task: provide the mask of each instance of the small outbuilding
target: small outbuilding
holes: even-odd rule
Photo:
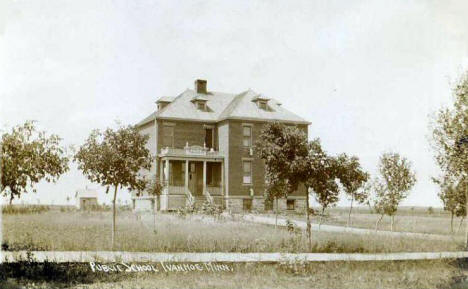
[[[77,208],[82,209],[84,209],[98,205],[97,198],[98,194],[96,190],[86,188],[85,189],[77,190],[75,195]]]

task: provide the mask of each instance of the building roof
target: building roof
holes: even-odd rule
[[[97,198],[98,196],[98,194],[96,190],[88,189],[80,189],[76,191],[75,198]]]
[[[151,114],[138,123],[137,126],[143,125],[155,119],[180,120],[212,122],[217,122],[228,119],[271,121],[281,121],[305,124],[311,123],[282,107],[280,103],[273,99],[264,96],[250,89],[239,94],[234,94],[218,92],[209,92],[206,94],[199,94],[192,89],[188,89],[176,97],[164,108]],[[207,111],[199,110],[193,102],[196,99],[206,101]],[[260,109],[254,101],[258,99],[267,100],[268,110]]]

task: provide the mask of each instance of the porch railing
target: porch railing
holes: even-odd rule
[[[193,207],[195,203],[195,199],[190,191],[191,190],[186,190],[187,204],[189,207]]]
[[[168,186],[169,190],[169,194],[177,194],[175,195],[185,194],[185,188],[184,186],[180,186],[170,185]]]
[[[218,157],[223,155],[218,151],[204,147],[198,146],[186,146],[183,148],[175,148],[167,147],[161,148],[161,155],[165,155],[186,156],[209,156]]]
[[[207,186],[207,192],[208,192],[212,195],[222,195],[222,191],[220,186]]]
[[[211,195],[208,190],[207,190],[205,194],[205,196],[207,200],[210,204],[214,204],[214,200],[212,196]]]

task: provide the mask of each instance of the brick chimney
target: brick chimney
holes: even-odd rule
[[[206,80],[198,79],[196,80],[195,81],[195,91],[198,93],[203,94],[207,94],[207,82]]]

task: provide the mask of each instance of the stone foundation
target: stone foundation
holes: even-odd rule
[[[244,207],[244,200],[251,200],[245,204],[251,203],[251,212],[274,212],[276,209],[276,201],[273,202],[273,207],[271,210],[267,210],[264,198],[255,196],[254,198],[245,196],[231,196],[226,199],[227,209],[233,213],[238,213],[245,212]],[[306,205],[306,201],[305,197],[292,197],[287,199],[293,203],[294,210],[289,210],[287,205],[288,201],[285,199],[278,199],[278,211],[286,211],[305,212]]]
[[[272,210],[266,210],[268,209],[265,205],[264,197],[257,196],[253,197],[247,196],[231,196],[227,198],[223,198],[222,196],[213,196],[216,205],[224,205],[224,209],[233,213],[238,213],[246,212],[248,211],[243,209],[250,206],[250,212],[272,212],[276,211],[276,203],[274,200]],[[176,210],[181,207],[185,207],[187,201],[185,195],[161,195],[157,206],[161,211]],[[291,197],[287,199],[278,199],[278,211],[289,211],[304,212],[306,207],[306,201],[305,197]],[[151,211],[153,208],[153,198],[136,198],[134,201],[134,211]],[[290,206],[294,208],[293,210],[288,209],[288,199]],[[199,200],[202,202],[205,200]]]

